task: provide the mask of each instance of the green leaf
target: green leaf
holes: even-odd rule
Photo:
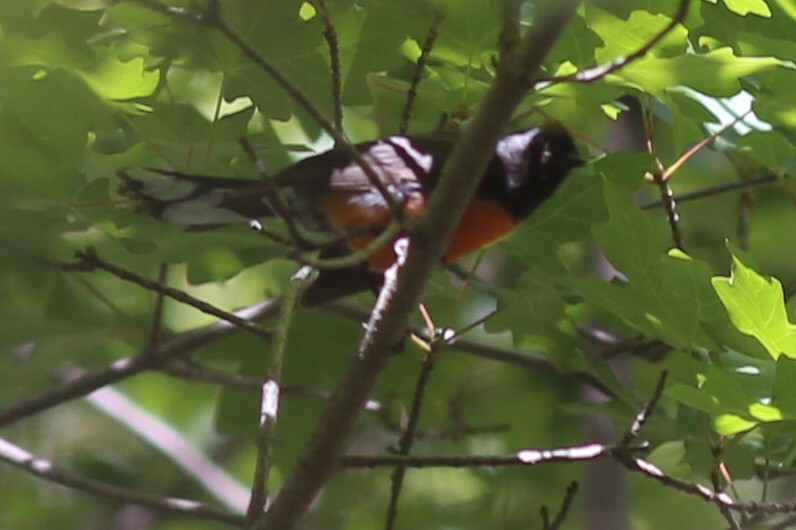
[[[771,18],[771,10],[764,0],[722,0],[728,10],[741,16],[752,14],[767,18]],[[712,3],[716,3],[716,0],[707,0]]]
[[[741,333],[753,336],[763,344],[772,358],[776,359],[783,354],[791,358],[796,358],[796,327],[788,321],[781,283],[775,278],[762,276],[747,266],[737,257],[733,255],[732,271],[730,278],[714,277],[711,282],[721,301],[727,309],[733,323]]]
[[[713,346],[715,341],[704,332],[701,324],[719,322],[726,318],[715,294],[708,283],[711,275],[710,268],[705,264],[691,259],[681,252],[672,251],[666,256],[660,252],[667,246],[662,235],[654,230],[651,219],[632,204],[626,192],[611,184],[605,184],[605,195],[610,217],[608,222],[594,227],[593,231],[603,251],[612,264],[625,277],[606,282],[597,278],[570,278],[567,283],[583,294],[587,301],[621,318],[632,327],[649,336],[657,337],[674,347],[688,350],[698,345]]]
[[[745,419],[745,418],[732,414],[723,414],[714,419],[713,424],[714,429],[718,434],[727,436],[736,434],[750,430],[757,426],[757,422]]]
[[[789,142],[785,136],[776,131],[763,132],[759,131],[754,131],[740,138],[738,145],[740,151],[756,160],[759,164],[777,174],[781,174],[785,172],[786,165],[796,152],[796,148],[793,144]]]
[[[125,100],[145,97],[154,93],[159,81],[159,72],[145,69],[143,59],[139,58],[124,62],[110,58],[101,62],[98,67],[88,71],[81,71],[80,74],[90,87],[100,96],[109,100]]]
[[[669,88],[675,85],[686,85],[705,94],[721,97],[729,97],[742,90],[738,79],[753,74],[762,73],[787,64],[780,60],[772,57],[741,57],[736,55],[731,48],[721,48],[704,54],[685,54],[670,58],[645,57],[628,65],[612,76],[617,82],[638,88],[657,96],[664,96]]]
[[[671,16],[651,13],[645,10],[633,11],[625,20],[590,6],[587,9],[590,25],[605,44],[597,50],[596,59],[600,64],[621,57],[627,56],[635,52],[661,31],[665,26],[671,22]],[[678,25],[665,36],[650,52],[653,57],[670,57],[682,54],[687,45],[687,31],[682,25]]]
[[[757,420],[764,422],[772,422],[779,421],[783,419],[782,411],[776,407],[760,403],[752,403],[749,407],[749,413]]]

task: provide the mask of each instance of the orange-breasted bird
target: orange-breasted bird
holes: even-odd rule
[[[391,223],[393,214],[389,204],[349,153],[341,149],[333,149],[297,162],[272,177],[272,185],[283,207],[276,209],[262,181],[206,177],[159,169],[138,169],[118,173],[125,182],[124,193],[137,197],[153,215],[163,220],[188,224],[199,228],[238,223],[251,223],[288,211],[293,220],[316,232],[342,236],[337,243],[320,249],[320,258],[340,257],[365,247]],[[493,156],[443,258],[446,264],[503,237],[552,195],[571,169],[582,164],[570,135],[561,126],[549,125],[508,134],[497,141]],[[394,136],[354,146],[397,193],[407,214],[416,218],[421,214],[453,146],[451,138]],[[313,306],[378,286],[383,272],[395,259],[392,242],[388,242],[360,264],[344,268],[323,270],[302,295],[303,305]]]

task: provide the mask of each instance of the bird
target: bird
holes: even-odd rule
[[[347,149],[335,148],[306,158],[277,173],[266,184],[261,180],[209,177],[166,169],[138,168],[121,170],[117,173],[124,182],[120,193],[137,199],[141,207],[157,218],[201,229],[239,223],[257,227],[260,219],[281,216],[314,232],[332,236],[328,244],[317,249],[321,259],[343,257],[366,247],[395,220],[392,206]],[[503,238],[550,197],[573,169],[583,164],[571,135],[559,124],[548,124],[506,134],[496,142],[493,155],[443,257],[443,264],[452,263],[461,257]],[[394,135],[353,146],[371,166],[375,167],[408,216],[419,217],[454,146],[454,139],[445,135],[408,136]],[[380,288],[383,272],[396,260],[392,242],[388,241],[361,262],[339,268],[322,269],[300,297],[303,306],[312,308],[345,296]]]

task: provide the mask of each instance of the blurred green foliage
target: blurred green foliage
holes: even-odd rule
[[[758,500],[762,485],[754,479],[756,463],[792,472],[796,453],[796,345],[796,306],[782,295],[796,283],[796,214],[792,173],[796,157],[795,45],[796,13],[791,0],[692,1],[686,17],[652,52],[620,70],[588,84],[562,83],[542,87],[524,100],[513,128],[533,126],[554,118],[575,132],[587,165],[510,238],[489,250],[478,273],[494,286],[488,293],[469,288],[457,302],[460,286],[441,271],[428,287],[428,304],[439,326],[463,327],[496,307],[501,311],[471,334],[473,339],[548,359],[562,372],[557,376],[448,350],[441,352],[423,408],[421,431],[510,425],[510,429],[470,436],[420,437],[417,454],[509,454],[522,448],[579,444],[595,439],[589,418],[605,416],[619,433],[630,423],[664,367],[672,374],[662,405],[641,436],[653,441],[652,459],[668,473],[709,484],[716,446],[732,477],[743,482],[743,500]],[[215,30],[149,10],[135,1],[69,0],[3,0],[0,11],[0,408],[52,389],[64,364],[95,370],[140,350],[150,338],[155,296],[105,273],[68,273],[41,265],[37,258],[69,259],[75,250],[92,245],[104,259],[154,279],[161,262],[169,263],[168,283],[229,310],[279,294],[294,266],[285,250],[241,226],[193,234],[140,215],[117,192],[117,169],[150,165],[216,176],[257,176],[238,142],[246,136],[272,172],[326,143],[320,129],[270,77]],[[339,44],[345,129],[354,142],[396,133],[419,48],[437,11],[445,15],[418,92],[410,132],[434,131],[444,116],[467,123],[493,78],[499,28],[499,2],[487,0],[437,1],[329,0]],[[574,478],[589,484],[590,466],[555,464],[535,468],[409,471],[398,520],[404,528],[537,528],[539,506],[558,506],[566,486]],[[214,500],[167,458],[127,429],[79,400],[3,428],[2,437],[89,477],[151,493]],[[116,386],[144,408],[152,411],[247,484],[252,474],[259,397],[255,392],[145,373]],[[311,4],[298,0],[222,0],[224,21],[259,53],[271,60],[323,114],[332,114],[330,62],[322,18]],[[219,528],[217,523],[148,512],[52,485],[0,466],[0,528],[149,528],[161,530]],[[582,6],[545,63],[545,75],[565,74],[630,54],[668,24],[678,2],[599,0]],[[350,318],[319,309],[298,312],[293,323],[283,379],[311,390],[331,391],[355,349],[362,327]],[[670,187],[679,194],[769,173],[783,179],[745,193],[731,192],[678,205],[685,251],[674,249],[664,209],[642,210],[636,205],[660,198],[658,188],[643,178],[656,162],[646,151],[642,115],[647,116],[657,158],[667,167],[712,131],[746,112],[747,103],[757,118],[726,130],[671,177]],[[332,479],[307,518],[308,527],[357,529],[381,526],[389,493],[388,470],[341,473]],[[633,528],[694,529],[723,524],[717,509],[635,475],[613,491]],[[283,401],[274,453],[273,487],[290,472],[323,404],[317,398],[289,394]],[[198,349],[190,358],[218,369],[256,378],[264,375],[270,348],[251,335],[236,334]],[[405,420],[420,362],[419,350],[412,346],[392,360],[375,395],[398,425]],[[607,361],[585,331],[594,327],[610,335],[659,341],[667,353],[652,360],[627,353]],[[381,453],[397,439],[378,415],[369,412],[352,441],[351,452]],[[213,322],[207,316],[168,300],[162,318],[168,337]],[[567,527],[575,528],[596,516],[588,488],[582,489]],[[571,372],[586,372],[617,395],[602,401],[591,398]],[[523,2],[524,24],[544,4]],[[794,484],[768,485],[770,499]]]

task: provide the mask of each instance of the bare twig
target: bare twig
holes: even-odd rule
[[[151,328],[149,340],[148,342],[149,346],[154,346],[160,339],[162,332],[162,320],[165,298],[164,293],[157,293],[155,305],[153,312]],[[166,262],[161,262],[159,269],[157,282],[164,286],[167,280],[168,266]]]
[[[422,406],[425,394],[434,365],[436,349],[436,342],[431,341],[429,349],[425,353],[419,374],[416,382],[409,416],[406,427],[398,443],[397,454],[405,456],[411,452],[416,436]],[[391,477],[391,492],[385,526],[386,530],[391,530],[395,527],[398,505],[407,468],[399,465],[394,470]]]
[[[757,186],[776,182],[780,180],[779,176],[772,174],[768,174],[754,178],[735,181],[714,186],[688,193],[678,195],[678,203],[683,203],[710,197],[731,191],[748,189]],[[663,201],[656,201],[643,204],[639,207],[643,210],[649,210],[665,206]]]
[[[42,411],[73,399],[85,396],[99,388],[122,380],[192,351],[227,336],[236,330],[235,326],[226,321],[219,321],[205,327],[186,332],[145,349],[135,356],[120,359],[103,369],[80,376],[54,389],[16,403],[0,408],[0,427],[31,416]],[[236,312],[237,317],[245,319],[259,319],[273,315],[280,305],[280,299],[270,299]]]
[[[312,3],[320,14],[324,29],[323,34],[329,48],[331,76],[332,80],[332,96],[334,112],[333,121],[335,129],[342,134],[343,130],[342,89],[339,42],[336,29],[332,20],[327,0],[312,0]]]
[[[541,514],[543,521],[543,530],[559,530],[565,521],[578,490],[578,483],[574,481],[566,488],[566,493],[558,513],[552,523],[549,519],[549,511],[546,506],[541,508]]]
[[[238,527],[245,526],[245,519],[240,515],[193,500],[166,497],[138,492],[87,478],[66,470],[45,459],[39,458],[4,439],[0,438],[0,460],[45,480],[96,496],[109,499],[121,503],[131,503],[170,513],[175,513],[186,516],[198,517]]]
[[[753,110],[750,109],[721,128],[707,136],[699,142],[687,150],[678,159],[662,172],[661,178],[666,181],[687,162],[701,150],[708,145],[712,143],[725,132],[744,120]]]
[[[422,79],[426,64],[439,33],[439,28],[444,18],[444,14],[440,11],[437,11],[432,22],[425,39],[421,47],[421,52],[417,59],[415,67],[413,71],[404,107],[401,114],[401,121],[399,127],[400,134],[406,134],[408,129],[414,103],[417,96],[417,89]]]
[[[476,455],[466,456],[400,456],[396,455],[374,456],[347,455],[340,460],[340,467],[349,468],[370,468],[402,466],[415,469],[430,468],[453,468],[504,467],[527,466],[550,463],[576,462],[610,457],[617,446],[613,446],[594,443],[585,445],[546,449],[524,449],[513,455],[505,456],[480,456]],[[630,447],[630,451],[647,451],[647,446]]]
[[[157,367],[156,370],[171,377],[194,382],[205,382],[219,385],[230,388],[234,388],[248,390],[254,392],[260,392],[263,384],[260,380],[234,373],[230,373],[223,371],[201,366],[189,361],[174,360]]]
[[[119,278],[136,284],[144,288],[169,297],[205,313],[216,317],[264,339],[271,341],[272,333],[256,324],[239,317],[233,313],[222,310],[213,305],[198,299],[180,290],[169,287],[117,266],[100,258],[93,249],[87,248],[86,250],[76,252],[77,263],[61,263],[50,261],[50,264],[68,271],[73,270],[84,272],[99,269],[110,273]]]
[[[268,498],[268,482],[271,464],[271,452],[276,429],[281,390],[281,375],[290,327],[300,291],[312,272],[310,267],[302,265],[291,278],[284,292],[273,348],[273,353],[261,391],[261,412],[257,440],[257,455],[249,505],[247,509],[247,514],[250,524],[256,523],[262,515]]]
[[[217,384],[227,387],[241,389],[260,393],[262,389],[262,380],[248,377],[238,374],[216,370],[188,361],[169,361],[156,369],[160,372],[173,377],[190,381],[199,381]],[[331,392],[309,388],[299,384],[284,384],[280,386],[281,396],[292,395],[300,396],[323,400],[331,398]],[[474,427],[467,430],[464,434],[476,434],[484,432],[498,432],[507,428],[504,424],[494,426]],[[374,412],[382,412],[384,407],[379,401],[369,400],[366,404],[365,409]],[[446,431],[431,431],[423,436],[434,437],[443,437],[451,435]]]
[[[735,517],[735,514],[725,506],[719,506],[719,510],[720,512],[727,522],[730,530],[742,530],[742,529]],[[715,465],[711,473],[711,478],[712,486],[715,491],[722,491],[721,485],[720,483],[718,466]]]
[[[264,184],[264,192],[269,205],[278,216],[283,220],[292,240],[286,243],[299,246],[301,248],[314,248],[314,243],[309,242],[305,239],[304,234],[297,225],[295,217],[289,212],[287,207],[283,202],[278,192],[272,176],[268,171],[263,161],[249,141],[245,138],[240,138],[239,144],[250,160],[260,176],[261,180]],[[257,230],[262,232],[262,226],[260,225]],[[266,233],[266,235],[273,238],[272,234]]]
[[[751,211],[754,204],[754,199],[751,193],[747,190],[743,190],[740,195],[739,202],[739,213],[737,229],[737,234],[740,248],[745,251],[749,251],[750,245],[749,236],[750,238],[750,221]]]
[[[652,116],[645,110],[642,114],[646,137],[646,144],[649,153],[654,156],[657,170],[651,173],[651,178],[658,188],[663,205],[667,215],[667,219],[675,246],[684,251],[682,232],[679,223],[679,216],[677,212],[673,191],[669,185],[668,179],[664,177],[666,171],[660,159],[655,153],[652,126]]]
[[[446,343],[446,349],[500,362],[504,362],[538,371],[543,373],[562,374],[573,377],[582,383],[592,387],[609,396],[616,396],[615,392],[609,388],[591,373],[586,371],[561,372],[560,368],[547,359],[543,355],[483,344],[458,337],[455,341]],[[356,320],[360,321],[368,317],[369,313],[359,306],[339,301],[323,306],[326,309]],[[408,332],[424,338],[426,333],[425,329],[410,327]]]
[[[364,247],[358,250],[336,258],[326,258],[318,259],[308,254],[300,254],[296,257],[304,263],[309,265],[318,270],[326,270],[341,269],[363,264],[371,256],[385,246],[401,232],[401,227],[400,223],[393,221]]]
[[[621,446],[629,447],[632,442],[637,438],[641,429],[647,421],[654,410],[663,394],[668,376],[668,371],[664,370],[661,374],[652,396],[644,408],[639,412],[622,439],[620,443]]]

